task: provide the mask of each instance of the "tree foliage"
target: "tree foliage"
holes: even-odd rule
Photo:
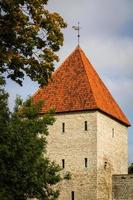
[[[128,168],[128,172],[129,174],[133,173],[133,163],[131,163],[131,164]]]
[[[1,0],[0,3],[0,72],[6,74],[8,78],[10,78],[15,81],[21,85],[25,74],[26,74],[34,81],[38,81],[39,84],[46,84],[51,73],[54,69],[53,65],[54,61],[58,61],[58,57],[55,52],[59,50],[60,47],[63,43],[63,35],[61,29],[66,27],[66,24],[61,16],[57,13],[50,13],[47,8],[47,4],[48,0]]]
[[[7,98],[8,100],[8,94],[5,92],[3,87],[4,87],[5,82],[3,77],[1,75],[0,78],[0,133],[1,133],[5,130],[6,130],[7,125],[9,118],[9,110],[7,104],[8,106]]]
[[[51,187],[61,180],[59,173],[60,167],[46,158],[46,137],[48,134],[48,125],[53,125],[54,119],[50,113],[39,118],[39,113],[41,109],[42,101],[35,105],[30,98],[24,103],[19,97],[16,101],[16,105],[13,113],[9,113],[8,102],[8,94],[4,91],[3,86],[5,84],[5,80],[2,76],[6,76],[21,85],[23,81],[25,74],[29,76],[34,81],[38,81],[39,85],[47,84],[53,70],[54,70],[53,63],[58,60],[57,52],[63,43],[63,35],[61,30],[66,27],[66,24],[61,16],[57,13],[50,13],[47,8],[47,4],[48,0],[1,0],[0,3],[0,199],[5,200],[26,200],[29,198],[36,198],[40,200],[53,200],[57,198],[59,193]]]
[[[0,104],[1,108],[0,113],[0,199],[5,200],[26,200],[29,198],[36,198],[39,200],[55,200],[58,196],[58,191],[53,190],[51,186],[57,184],[61,179],[59,173],[60,167],[46,158],[46,137],[48,134],[48,125],[53,125],[54,119],[50,113],[38,119],[38,114],[41,108],[42,101],[35,105],[33,104],[31,99],[28,99],[24,104],[19,97],[17,98],[16,105],[13,113],[9,113],[7,105],[7,95],[1,87],[0,92]]]

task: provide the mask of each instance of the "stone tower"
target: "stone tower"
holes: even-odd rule
[[[62,173],[69,171],[71,174],[71,180],[63,181],[57,186],[61,189],[59,200],[112,200],[112,174],[127,174],[128,166],[128,142],[127,129],[130,125],[128,120],[108,90],[91,64],[80,47],[77,47],[56,71],[52,74],[52,80],[50,80],[48,85],[40,89],[35,93],[34,98],[35,102],[39,99],[44,99],[45,101],[42,111],[44,113],[51,108],[55,108],[56,112],[55,116],[56,120],[53,126],[49,127],[49,131],[47,153],[49,158],[59,164],[63,168]]]

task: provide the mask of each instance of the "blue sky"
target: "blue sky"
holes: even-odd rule
[[[58,54],[60,58],[60,62],[55,64],[55,68],[72,52],[77,45],[77,41],[76,32],[72,28],[72,26],[77,24],[78,20],[80,22],[81,30],[80,32],[81,36],[80,41],[80,45],[108,88],[132,124],[133,124],[133,66],[133,0],[66,0],[49,0],[48,7],[49,10],[59,12],[64,18],[68,25],[67,29],[63,31],[65,39],[63,46]],[[11,108],[13,107],[16,94],[20,95],[25,99],[29,95],[33,94],[38,87],[38,85],[27,78],[26,77],[24,82],[23,87],[21,87],[11,81],[8,80],[6,88],[10,94],[9,103]],[[133,162],[133,126],[129,130],[129,162]]]

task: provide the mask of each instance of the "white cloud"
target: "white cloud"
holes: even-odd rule
[[[129,80],[125,81],[119,79],[117,80],[106,79],[105,82],[107,86],[110,90],[112,94],[115,98],[118,103],[122,109],[128,117],[131,123],[133,123],[133,115],[132,111],[133,99],[133,92],[132,94],[131,90],[132,92],[133,80]]]
[[[107,34],[111,35],[110,34],[118,32],[127,22],[133,20],[133,16],[132,12],[133,8],[133,1],[131,0],[101,0],[69,0],[65,1],[61,0],[55,1],[57,0],[53,0],[49,1],[49,8],[54,11],[56,10],[57,11],[65,18],[69,25],[70,24],[75,23],[79,20],[84,29],[87,35],[88,34],[96,34],[96,35],[101,33],[101,36]]]
[[[115,79],[115,77],[123,79],[124,78],[133,78],[133,38],[121,38],[116,37],[108,38],[102,39],[104,38],[98,38],[94,37],[96,38],[89,38],[83,41],[83,47],[91,61],[98,70],[99,71],[103,73],[107,76],[112,77],[112,75]]]

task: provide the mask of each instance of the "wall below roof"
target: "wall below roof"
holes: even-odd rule
[[[84,112],[61,114],[56,114],[56,121],[53,126],[49,127],[48,145],[47,150],[48,157],[52,160],[56,161],[62,167],[62,159],[65,159],[65,167],[62,173],[64,174],[67,170],[72,174],[72,178],[68,181],[64,181],[59,184],[58,187],[60,189],[60,193],[59,200],[71,200],[71,192],[74,191],[75,196],[75,200],[96,200],[97,190],[96,164],[97,151],[96,146],[97,143],[96,138],[96,112]],[[87,121],[88,127],[87,131],[84,130],[85,121]],[[62,123],[65,123],[65,133],[62,132]],[[85,165],[85,158],[89,159],[88,160],[88,165],[86,169]]]
[[[97,179],[98,183],[97,194],[98,198],[96,199],[108,200],[106,199],[111,200],[112,198],[112,175],[115,174],[127,174],[128,170],[128,140],[127,127],[107,116],[99,112],[97,112]]]
[[[109,117],[97,111],[89,111],[87,112],[82,112],[55,114],[56,121],[53,126],[49,126],[49,134],[48,139],[47,154],[49,158],[57,163],[62,167],[62,159],[66,160],[65,161],[65,167],[62,172],[63,174],[68,170],[72,175],[72,179],[68,181],[63,181],[57,186],[61,192],[58,200],[66,200],[71,199],[71,192],[74,191],[75,193],[75,200],[112,200],[112,174],[120,174],[127,173],[128,164],[127,159],[128,159],[127,150],[127,127],[123,125]],[[84,130],[85,121],[87,121],[88,127],[87,131]],[[84,159],[87,158],[88,160],[88,166],[86,169]],[[62,132],[62,123],[65,123],[65,132]],[[114,129],[114,134],[112,137],[112,129]]]

